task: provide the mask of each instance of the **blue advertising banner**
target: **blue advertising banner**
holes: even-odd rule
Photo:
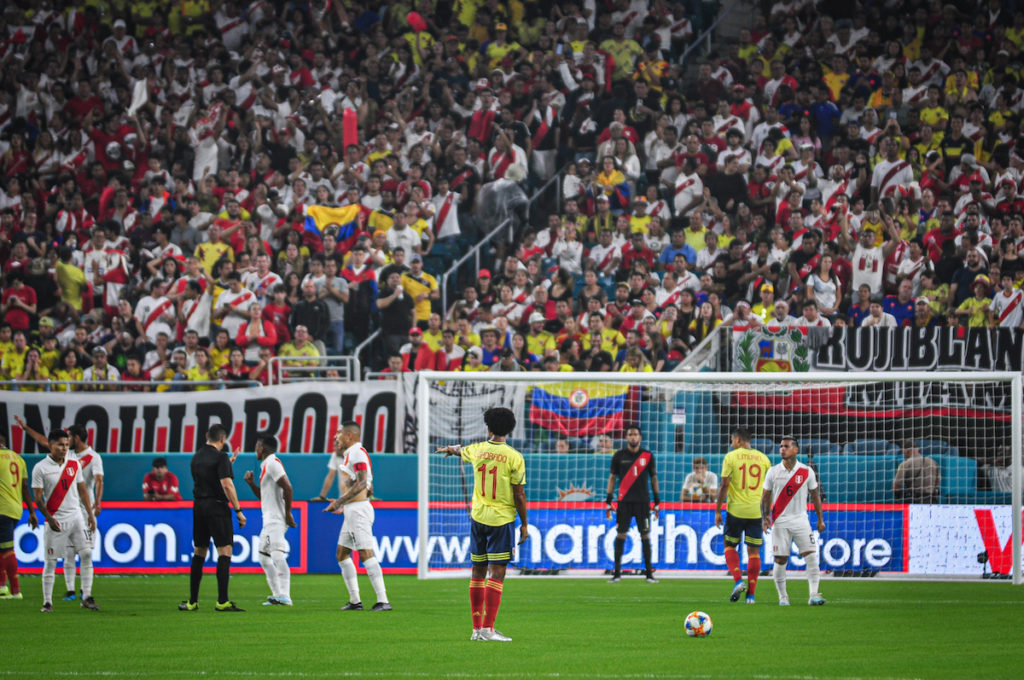
[[[513,555],[514,565],[534,569],[608,569],[612,567],[615,532],[614,519],[606,520],[603,505],[594,503],[531,503],[529,538]],[[838,505],[826,506],[825,521],[828,529],[819,537],[822,569],[906,571],[905,506]],[[652,518],[650,534],[655,569],[716,570],[725,568],[721,529],[714,526],[713,505],[667,504],[656,521]],[[468,567],[468,537],[440,533],[431,537],[431,565],[438,568]],[[389,547],[402,546],[392,554],[403,561],[408,554],[404,549],[415,537],[415,524],[405,529],[395,524],[385,528],[378,517],[375,533],[383,547],[386,536]],[[634,525],[627,536],[622,566],[629,568],[643,566],[639,534]],[[432,511],[431,526],[439,529],[446,526],[459,527],[467,523],[464,510],[445,509]],[[803,568],[803,560],[794,554],[791,565]]]
[[[188,573],[192,552],[192,502],[107,502],[97,520],[97,531],[94,537],[93,560],[97,573]],[[241,573],[263,573],[257,558],[258,536],[263,526],[258,502],[243,502],[242,507],[248,522],[243,529],[235,529],[232,569]],[[15,548],[21,571],[32,573],[41,572],[44,560],[42,525],[34,531],[23,521],[15,529]],[[293,506],[293,516],[299,528],[288,530],[286,536],[291,546],[288,562],[293,573],[305,573],[307,569],[306,551],[308,530],[307,502],[296,502]],[[210,570],[216,567],[216,553],[211,547],[207,558]]]
[[[192,503],[177,503],[107,503],[100,517],[93,555],[98,573],[186,573],[191,555]],[[514,553],[513,566],[534,569],[607,569],[612,567],[615,522],[605,518],[603,504],[543,502],[530,505],[529,540]],[[826,531],[819,538],[822,570],[871,570],[905,572],[908,558],[906,505],[825,505]],[[712,505],[668,504],[651,526],[652,556],[658,569],[719,570],[725,568],[721,530],[714,526]],[[323,513],[324,503],[296,502],[293,513],[299,526],[286,534],[292,548],[288,559],[294,573],[337,573],[335,550],[343,516]],[[420,545],[417,529],[417,508],[414,502],[375,502],[375,553],[388,573],[414,573]],[[432,509],[429,548],[432,567],[458,569],[470,567],[468,521],[464,508],[445,506]],[[258,503],[243,503],[248,521],[244,529],[236,531],[232,569],[241,572],[261,572],[255,552],[261,525]],[[15,529],[15,550],[24,571],[39,572],[43,563],[42,528],[32,531],[24,522]],[[634,526],[628,536],[622,565],[627,568],[643,566],[639,536]],[[794,555],[789,566],[800,569],[804,562]]]

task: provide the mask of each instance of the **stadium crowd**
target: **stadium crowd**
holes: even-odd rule
[[[906,20],[874,3],[834,7],[801,0],[753,3],[750,25],[689,71],[678,63],[685,47],[718,11],[713,3],[660,0],[475,0],[398,2],[379,13],[371,3],[208,0],[5,3],[0,23],[0,255],[3,277],[0,373],[6,380],[112,380],[103,390],[211,389],[210,380],[267,382],[272,355],[300,363],[348,353],[379,328],[372,366],[384,370],[669,370],[720,325],[912,325],[1023,326],[1024,160],[1018,148],[1024,13],[1007,14],[999,0],[942,4],[935,0],[902,3]],[[437,281],[453,261],[497,225],[477,199],[489,189],[536,190],[560,172],[561,201],[544,194],[507,243],[494,240],[484,268],[458,276],[457,292],[443,305]],[[90,386],[64,382],[21,389],[82,389]]]

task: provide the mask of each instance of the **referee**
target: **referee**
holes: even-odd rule
[[[646,579],[647,583],[658,583],[654,577],[651,560],[650,523],[651,504],[648,489],[649,480],[653,499],[653,511],[656,519],[659,512],[660,494],[653,453],[641,446],[642,433],[639,425],[633,424],[626,429],[626,446],[615,453],[612,458],[606,498],[606,518],[611,518],[616,480],[618,479],[618,504],[615,510],[617,534],[614,543],[614,572],[610,582],[615,583],[621,581],[621,565],[625,541],[631,523],[634,518],[641,537]]]
[[[178,608],[182,611],[194,611],[198,609],[198,597],[203,567],[212,537],[218,555],[216,572],[218,588],[218,600],[214,610],[224,612],[243,612],[229,598],[228,591],[233,540],[232,510],[237,516],[240,528],[245,527],[246,519],[242,512],[232,479],[232,461],[228,456],[227,432],[223,425],[215,424],[207,431],[207,443],[194,454],[191,461],[191,471],[194,484],[193,531],[194,553],[191,563],[189,600],[180,603]]]

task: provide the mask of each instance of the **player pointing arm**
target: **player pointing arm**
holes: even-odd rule
[[[505,442],[516,426],[515,416],[509,408],[496,407],[486,410],[483,416],[488,432],[488,440],[467,446],[453,445],[437,449],[447,457],[458,455],[474,468],[474,488],[472,505],[470,546],[472,573],[469,588],[473,631],[470,640],[508,642],[512,639],[493,628],[501,601],[504,578],[513,547],[515,518],[517,513],[521,524],[518,545],[524,543],[528,537],[527,505],[525,491],[525,463],[521,454]]]

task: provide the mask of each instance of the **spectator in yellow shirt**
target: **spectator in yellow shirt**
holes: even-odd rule
[[[220,227],[216,225],[211,225],[208,230],[208,235],[209,241],[198,245],[195,250],[194,255],[201,263],[204,270],[208,275],[212,275],[215,263],[225,257],[234,263],[234,252],[230,245],[221,239],[222,231]]]
[[[187,378],[191,382],[216,380],[216,370],[212,365],[211,359],[208,350],[204,347],[199,347],[195,353],[195,358],[196,364],[187,371]],[[195,391],[207,391],[213,389],[211,385],[194,385]]]
[[[413,252],[409,259],[409,271],[402,275],[402,285],[405,292],[414,300],[415,319],[418,326],[423,329],[428,328],[428,321],[431,314],[431,300],[440,299],[440,291],[436,279],[431,275],[423,271],[423,264],[422,255]]]
[[[582,337],[582,347],[585,352],[590,351],[593,347],[598,346],[600,350],[615,356],[619,350],[625,343],[625,338],[620,332],[612,328],[605,328],[604,319],[600,312],[593,312],[588,319],[589,325],[589,332]]]
[[[483,351],[480,347],[474,346],[467,350],[464,364],[457,369],[461,371],[472,371],[476,372],[483,371],[488,371],[490,368],[482,363]]]
[[[295,328],[293,341],[283,344],[277,353],[281,358],[292,357],[296,358],[282,362],[281,366],[284,372],[284,378],[288,375],[287,369],[291,367],[314,366],[319,362],[315,359],[321,355],[311,340],[307,326],[299,325]]]
[[[973,283],[974,297],[964,300],[955,312],[958,319],[966,317],[967,327],[988,327],[987,313],[992,301],[987,295],[989,291],[989,284],[988,277],[980,274]]]

